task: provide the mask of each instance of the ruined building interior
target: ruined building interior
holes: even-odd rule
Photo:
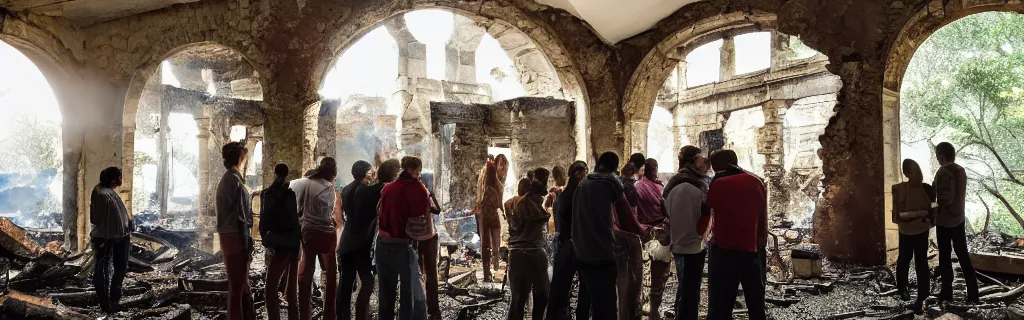
[[[956,30],[985,30],[962,37],[994,38],[1001,56],[1020,56],[1024,50],[1021,0],[646,0],[624,1],[598,0],[0,0],[0,304],[0,318],[94,319],[101,316],[88,292],[91,268],[89,195],[104,167],[122,167],[125,177],[118,191],[137,225],[127,283],[124,319],[218,319],[224,316],[225,283],[215,228],[214,193],[224,171],[219,153],[225,142],[242,141],[252,153],[243,169],[249,189],[258,190],[271,184],[276,163],[289,164],[291,178],[299,178],[327,155],[339,160],[338,187],[352,182],[348,170],[358,159],[374,163],[409,155],[423,158],[425,182],[443,207],[440,222],[453,241],[441,255],[443,319],[504,319],[508,304],[506,291],[478,281],[472,251],[481,248],[475,226],[468,225],[480,170],[489,155],[504,154],[511,161],[504,198],[515,195],[515,182],[531,169],[593,160],[607,150],[626,156],[639,151],[658,161],[663,182],[677,171],[681,146],[736,150],[741,167],[763,178],[769,195],[768,313],[779,319],[904,318],[911,315],[896,301],[893,268],[899,245],[889,186],[903,181],[900,162],[908,157],[922,164],[926,183],[938,167],[931,153],[936,143],[950,139],[969,146],[968,237],[986,293],[980,306],[933,305],[928,317],[1024,319],[1024,221],[1017,212],[1024,208],[1024,147],[1016,137],[1024,123],[1024,83],[1015,77],[994,99],[1010,106],[986,124],[1009,126],[964,138],[931,113],[968,114],[981,123],[986,116],[935,108],[923,81],[932,69],[957,70],[960,61],[985,55],[964,53],[946,58],[936,37],[956,39]],[[674,277],[662,307],[644,306],[644,314],[673,312]],[[1007,68],[1024,75],[1024,57]],[[257,302],[263,302],[260,280],[253,276]],[[264,272],[260,255],[253,264],[252,274]]]

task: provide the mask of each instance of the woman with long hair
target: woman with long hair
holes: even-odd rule
[[[660,319],[661,314],[659,308],[661,304],[665,288],[671,273],[671,267],[673,258],[669,245],[669,234],[664,225],[665,217],[662,209],[664,200],[662,196],[663,184],[658,177],[659,165],[655,159],[651,158],[646,160],[642,174],[636,185],[638,200],[637,212],[640,223],[654,228],[655,238],[644,245],[645,255],[649,264],[650,276],[645,279],[645,286],[649,287],[649,295],[646,299],[649,304],[649,318],[655,320]],[[645,297],[641,297],[643,303]]]
[[[923,303],[929,294],[930,276],[927,253],[929,244],[928,236],[930,229],[934,226],[936,193],[933,187],[923,182],[923,175],[919,166],[915,161],[906,158],[902,164],[903,174],[908,180],[892,186],[893,203],[892,221],[898,225],[899,237],[899,251],[897,263],[897,289],[901,298],[905,300],[911,300],[907,289],[910,260],[914,260],[918,286],[918,295],[912,310],[919,315],[923,313]]]
[[[278,289],[282,277],[286,277],[284,290],[288,304],[288,319],[298,319],[298,309],[296,293],[297,287],[297,276],[300,248],[300,230],[295,193],[288,188],[287,176],[289,172],[289,167],[282,163],[276,165],[274,170],[275,179],[271,186],[257,193],[261,198],[261,222],[259,229],[266,254],[267,271],[266,276],[266,303],[268,319],[275,320],[280,319]]]
[[[497,255],[500,242],[501,223],[500,214],[502,210],[503,185],[498,178],[498,172],[499,160],[488,164],[485,170],[485,181],[482,201],[477,205],[476,220],[481,241],[481,249],[484,271],[484,281],[493,282],[493,277],[492,270],[496,271],[498,266]]]

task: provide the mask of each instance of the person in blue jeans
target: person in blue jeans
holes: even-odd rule
[[[406,229],[409,218],[422,217],[430,212],[431,201],[427,189],[419,180],[422,163],[417,157],[406,157],[401,160],[402,173],[397,180],[386,185],[381,193],[378,221],[378,236],[374,253],[377,268],[378,280],[379,320],[394,320],[396,297],[400,297],[399,320],[425,320],[427,316],[425,291],[420,280],[418,253],[413,245],[415,242]],[[400,287],[401,295],[396,291]]]
[[[676,295],[676,319],[697,319],[700,299],[701,284],[707,252],[705,242],[709,220],[705,201],[708,190],[708,179],[706,173],[709,169],[709,165],[700,148],[693,146],[686,146],[680,149],[679,157],[680,171],[670,179],[663,192],[665,210],[667,214],[671,241],[671,250],[673,254],[679,284]]]

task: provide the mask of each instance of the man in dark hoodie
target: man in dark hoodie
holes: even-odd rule
[[[954,274],[951,259],[951,252],[955,251],[965,279],[967,291],[967,301],[972,302],[979,302],[979,292],[976,273],[970,258],[966,241],[965,223],[966,173],[964,168],[956,163],[956,151],[953,145],[945,141],[936,146],[935,154],[940,166],[935,175],[933,185],[936,190],[938,206],[936,222],[936,232],[939,250],[939,262],[941,278],[941,290],[939,296],[940,300],[951,301],[953,297],[952,286]]]
[[[572,232],[574,249],[582,282],[586,285],[591,304],[591,316],[596,320],[617,318],[616,277],[617,273],[614,244],[616,229],[643,235],[643,228],[636,220],[624,195],[622,184],[615,171],[619,164],[619,156],[612,152],[606,152],[599,157],[594,173],[589,175],[580,185],[573,200]]]
[[[559,194],[554,204],[555,223],[557,231],[557,249],[553,263],[549,304],[546,319],[551,320],[565,320],[570,319],[570,299],[574,278],[578,272],[578,264],[576,260],[572,242],[573,200],[579,185],[587,175],[588,170],[586,162],[576,161],[568,168],[568,180],[565,190]],[[579,288],[576,313],[576,319],[589,319],[589,297],[586,289],[585,282],[581,282]]]
[[[767,236],[766,219],[767,201],[764,183],[757,177],[739,168],[736,153],[730,150],[720,150],[711,155],[711,164],[716,173],[708,192],[706,201],[707,207],[711,209],[714,219],[720,222],[713,224],[713,238],[708,260],[709,320],[732,319],[738,286],[742,285],[749,317],[754,320],[765,319],[766,315],[764,302],[765,290],[763,279],[764,272],[758,260],[758,254],[761,238]]]
[[[368,311],[369,301],[375,281],[371,272],[372,266],[372,246],[377,227],[376,206],[383,184],[394,179],[397,169],[397,162],[389,173],[382,165],[379,171],[383,182],[369,187],[374,177],[372,165],[365,161],[357,161],[352,167],[353,182],[343,188],[341,193],[345,227],[342,231],[341,238],[337,251],[338,269],[340,280],[336,295],[336,319],[368,319]],[[357,276],[360,283],[357,299],[356,317],[352,318],[351,300]],[[365,205],[371,201],[373,210],[367,212]]]
[[[518,320],[524,319],[527,299],[532,293],[533,299],[532,319],[542,319],[546,308],[550,283],[547,273],[547,256],[544,250],[547,244],[544,229],[551,214],[543,206],[543,198],[548,194],[547,183],[550,173],[546,168],[533,169],[534,177],[527,186],[528,193],[515,198],[507,215],[509,232],[508,244],[510,248],[508,274],[511,293],[510,307],[507,319]]]

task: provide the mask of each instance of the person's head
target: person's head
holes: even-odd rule
[[[645,164],[646,160],[647,159],[643,153],[635,153],[631,155],[629,159],[629,163],[632,163],[633,165],[638,171],[642,169]],[[623,174],[623,176],[628,176],[624,174]]]
[[[647,179],[651,181],[658,181],[659,164],[656,159],[650,158],[645,161],[643,176]]]
[[[289,168],[286,164],[282,163],[278,163],[280,164],[275,165],[274,169],[275,181],[281,181],[283,182],[287,177],[289,173]]]
[[[543,168],[537,168],[533,170],[534,172],[534,179],[531,180],[530,189],[531,194],[543,196],[547,194],[548,190],[547,185],[550,177],[550,173],[547,169]]]
[[[351,171],[354,181],[361,181],[367,184],[372,178],[372,165],[368,162],[360,160],[355,162],[352,166]]]
[[[517,195],[521,196],[525,196],[530,190],[531,183],[531,179],[527,178],[522,178],[518,181],[517,190]]]
[[[738,167],[738,157],[736,153],[731,150],[724,149],[713,152],[710,157],[711,166],[715,172],[719,172],[727,170],[731,168]]]
[[[942,142],[937,145],[935,149],[936,158],[939,164],[942,165],[949,163],[955,162],[956,156],[956,151],[955,147],[951,144],[947,142]]]
[[[552,178],[557,186],[565,186],[568,179],[566,170],[564,167],[556,165],[553,168],[551,172],[552,174]]]
[[[688,145],[681,148],[678,157],[680,170],[688,168],[698,173],[705,174],[709,169],[709,163],[702,150],[699,147]]]
[[[567,188],[574,188],[585,178],[588,173],[588,166],[586,162],[582,161],[574,161],[570,166],[568,170],[568,179]]]
[[[619,157],[616,153],[612,152],[605,152],[599,156],[598,161],[595,167],[594,171],[601,173],[611,173],[615,171],[619,164]]]
[[[395,180],[399,174],[401,170],[401,164],[399,160],[395,159],[389,159],[381,163],[377,171],[377,176],[378,180],[382,183],[387,183],[391,182]]]
[[[638,170],[638,169],[634,164],[633,162],[627,162],[623,167],[620,172],[621,176],[625,179],[628,178],[632,178],[637,174]]]
[[[923,174],[918,163],[913,160],[909,159],[905,159],[902,163],[902,170],[905,177],[907,177],[909,183],[916,185],[923,183]]]
[[[329,181],[333,181],[337,177],[338,171],[336,160],[332,157],[323,157],[320,162],[314,173],[309,178],[316,178],[323,179]]]
[[[99,184],[104,187],[111,188],[116,188],[122,184],[122,172],[119,168],[115,167],[109,167],[101,171],[100,176],[100,180]]]
[[[496,174],[498,181],[502,182],[506,181],[509,165],[508,159],[506,158],[504,154],[498,154],[495,158],[495,164]]]
[[[527,179],[529,180],[533,180],[534,178],[534,170],[528,170],[526,176]]]
[[[238,142],[232,142],[224,145],[222,148],[222,152],[223,164],[226,169],[240,168],[246,159],[248,151],[242,143]]]
[[[402,158],[401,163],[401,167],[404,173],[408,174],[414,178],[419,179],[422,168],[422,161],[418,157],[412,156],[407,156]]]

